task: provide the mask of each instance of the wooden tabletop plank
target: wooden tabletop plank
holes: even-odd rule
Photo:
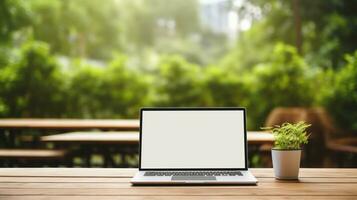
[[[83,188],[96,189],[102,188],[111,189],[119,188],[123,189],[142,188],[142,187],[155,189],[159,186],[138,186],[138,187],[130,185],[130,179],[124,178],[119,178],[113,182],[58,182],[56,179],[55,182],[1,182],[0,189],[6,189],[10,188],[17,189],[49,189],[58,188],[67,189],[85,189]],[[322,186],[329,186],[336,185],[337,187],[349,185],[352,186],[357,186],[357,182],[353,181],[352,182],[348,179],[338,182],[330,182],[331,180],[324,179],[320,178],[318,182],[308,181],[284,181],[274,180],[270,177],[267,182],[267,180],[260,181],[258,184],[259,188],[284,187],[288,188],[291,187],[296,187],[302,185],[314,187],[317,185]],[[212,185],[203,185],[199,186],[160,186],[166,189],[166,187],[173,188],[210,188],[214,189],[231,188],[235,188],[238,186],[230,185],[232,186],[227,185],[227,186],[220,185],[216,186]],[[243,186],[250,188],[253,186]]]
[[[79,196],[109,195],[132,196],[158,196],[162,195],[166,196],[170,195],[175,196],[237,196],[271,196],[290,195],[294,196],[305,195],[317,196],[326,195],[349,196],[353,195],[357,197],[357,184],[345,183],[336,184],[316,183],[311,184],[301,183],[261,183],[256,186],[159,186],[150,186],[146,187],[140,186],[135,187],[131,186],[123,187],[126,184],[114,184],[112,189],[107,185],[99,187],[92,184],[93,187],[83,187],[72,185],[68,187],[65,187],[61,184],[50,184],[54,187],[45,188],[49,185],[45,183],[42,188],[29,188],[25,187],[19,188],[0,188],[0,194],[5,195],[15,195],[19,194],[28,195],[58,195]]]
[[[45,142],[62,143],[83,143],[90,144],[95,143],[93,144],[103,143],[108,144],[106,143],[121,144],[137,144],[139,141],[139,132],[118,132],[113,131],[109,132],[73,132],[53,135],[45,136],[41,136],[41,141]],[[267,132],[257,131],[248,131],[247,135],[247,139],[250,144],[271,144],[274,142],[274,138],[272,134]]]
[[[139,120],[135,119],[119,119],[115,120],[111,119],[0,119],[0,129],[51,129],[55,130],[64,129],[68,130],[71,129],[108,129],[123,130],[121,129],[130,130],[138,130],[140,125]]]
[[[42,136],[41,139],[42,142],[65,143],[83,143],[90,144],[94,143],[95,144],[109,143],[118,144],[118,143],[123,144],[138,144],[139,140],[139,133],[137,132],[114,132],[110,131],[112,132],[75,132],[60,134],[46,136]]]
[[[71,168],[0,168],[0,177],[9,177],[13,176],[22,177],[115,177],[131,177],[137,172],[137,168]],[[357,169],[347,168],[301,168],[300,171],[300,177],[311,178],[313,177],[318,178],[318,177],[325,178],[341,177],[350,178],[357,178]],[[274,177],[273,169],[269,168],[251,168],[250,171],[257,177]]]
[[[43,177],[131,177],[137,172],[137,168],[0,168],[0,177],[15,176],[21,176],[26,177],[30,176]]]
[[[247,140],[249,143],[250,144],[273,144],[275,140],[273,134],[269,133],[270,132],[260,131],[247,131]]]
[[[259,182],[257,186],[210,186],[206,185],[196,186],[189,186],[185,185],[181,186],[132,186],[129,182],[132,175],[137,172],[137,169],[122,169],[68,168],[2,168],[0,171],[0,199],[66,199],[74,197],[81,199],[109,199],[113,198],[126,199],[215,199],[278,199],[282,198],[295,199],[357,199],[357,169],[301,169],[299,181],[287,181],[275,180],[272,169],[251,169],[252,173],[258,178]]]
[[[41,149],[0,149],[0,157],[15,158],[21,157],[22,158],[56,158],[63,157],[65,156],[67,151],[65,150],[61,150]]]
[[[174,196],[161,196],[157,197],[153,196],[125,196],[109,195],[105,196],[101,195],[91,196],[69,196],[71,197],[65,196],[45,196],[41,195],[35,196],[34,195],[28,196],[24,196],[7,196],[3,199],[12,200],[49,200],[47,199],[56,200],[62,200],[66,199],[77,200],[114,200],[112,199],[119,200],[156,200],[167,199],[169,200],[176,199]],[[240,197],[234,196],[223,196],[225,197],[219,196],[179,196],[177,199],[184,200],[219,200],[223,199],[228,200],[235,200],[239,199],[248,200],[269,200],[274,199],[278,200],[285,199],[283,200],[290,199],[295,199],[302,200],[300,199],[323,200],[333,200],[340,199],[351,200],[355,200],[357,196],[339,196],[332,195],[328,196],[238,196]],[[0,198],[1,200],[1,195]]]
[[[0,183],[1,183],[0,187],[4,186],[5,183],[62,183],[128,183],[132,177],[126,178],[128,177],[121,177],[115,178],[109,177],[105,178],[89,177],[91,178],[73,177],[37,177],[39,176],[33,177],[23,177],[10,176],[6,177],[0,177]],[[259,182],[266,182],[264,183],[272,182],[295,183],[293,182],[306,183],[357,183],[357,178],[346,178],[336,177],[320,178],[322,177],[314,178],[315,177],[309,178],[299,178],[299,180],[293,181],[295,180],[286,181],[282,180],[278,180],[274,178],[270,177],[269,178],[263,177],[258,177]]]

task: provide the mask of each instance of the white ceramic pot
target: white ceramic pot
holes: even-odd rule
[[[272,156],[273,166],[275,174],[276,179],[298,179],[300,164],[301,153],[301,149],[297,150],[288,150],[272,149]]]

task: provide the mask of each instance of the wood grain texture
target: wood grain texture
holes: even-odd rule
[[[94,144],[133,144],[137,145],[139,142],[139,133],[137,132],[114,132],[110,131],[112,132],[75,132],[60,134],[46,136],[42,136],[41,139],[42,142],[65,143],[74,144],[72,143],[79,144],[77,143]]]
[[[139,120],[135,119],[116,120],[108,119],[0,119],[0,129],[51,129],[55,130],[64,129],[68,130],[73,129],[108,129],[123,130],[121,129],[130,130],[139,130]]]
[[[67,152],[66,150],[60,150],[40,149],[0,149],[0,158],[61,158],[65,156]]]
[[[121,168],[123,169],[115,168],[0,168],[0,177],[8,176],[27,177],[35,176],[38,177],[131,177],[137,172],[137,168]],[[334,178],[357,178],[357,169],[347,168],[305,168],[300,170],[299,178],[311,178],[313,177],[328,178],[336,177]],[[259,178],[266,177],[274,177],[273,169],[269,168],[252,168],[248,170],[250,170],[255,176]]]
[[[61,184],[55,185],[51,188],[29,188],[25,187],[15,188],[0,188],[0,194],[4,196],[19,195],[17,194],[28,195],[48,195],[55,196],[59,195],[64,196],[93,196],[98,195],[137,196],[290,196],[302,196],[306,195],[315,196],[327,196],[331,195],[340,196],[357,196],[356,188],[356,184],[345,183],[343,184],[307,184],[293,183],[289,184],[283,183],[260,183],[259,186],[183,186],[137,187],[127,186],[123,187],[122,184],[117,184],[117,187],[110,187],[101,185],[97,186],[92,184],[93,187],[84,186],[74,187],[63,187]]]
[[[71,168],[4,168],[0,170],[0,199],[8,199],[13,200],[22,199],[27,200],[40,199],[84,199],[88,200],[95,199],[126,199],[130,200],[143,199],[185,199],[189,200],[194,199],[357,199],[357,169],[301,169],[300,174],[300,179],[293,181],[283,181],[274,179],[273,169],[251,169],[252,173],[258,178],[259,182],[257,186],[163,186],[159,187],[155,186],[146,186],[134,187],[129,182],[132,175],[136,173],[137,169],[105,169]]]
[[[342,196],[344,197],[338,196],[264,196],[266,197],[260,196],[238,196],[240,197],[234,196],[181,196],[176,198],[175,196],[120,196],[112,195],[106,196],[98,195],[96,196],[69,196],[71,197],[65,196],[8,196],[5,198],[0,198],[0,199],[13,200],[49,200],[47,199],[56,200],[70,199],[77,200],[154,200],[169,199],[192,200],[238,200],[236,199],[243,200],[265,200],[269,199],[270,200],[275,199],[279,200],[284,199],[284,200],[289,199],[295,199],[302,200],[306,199],[317,200],[332,200],[343,199],[350,200],[354,200],[357,198],[354,196]]]

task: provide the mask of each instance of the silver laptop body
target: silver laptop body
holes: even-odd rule
[[[175,184],[257,184],[257,179],[248,171],[247,164],[247,151],[246,112],[244,108],[142,108],[140,118],[140,137],[139,160],[139,172],[131,179],[131,183],[135,185]]]

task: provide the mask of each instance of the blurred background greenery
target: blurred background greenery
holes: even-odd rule
[[[1,0],[0,5],[0,118],[137,118],[139,108],[146,106],[243,106],[248,108],[248,129],[257,129],[262,126],[269,112],[276,106],[326,107],[340,126],[352,132],[357,132],[357,0],[349,0],[164,0]]]

